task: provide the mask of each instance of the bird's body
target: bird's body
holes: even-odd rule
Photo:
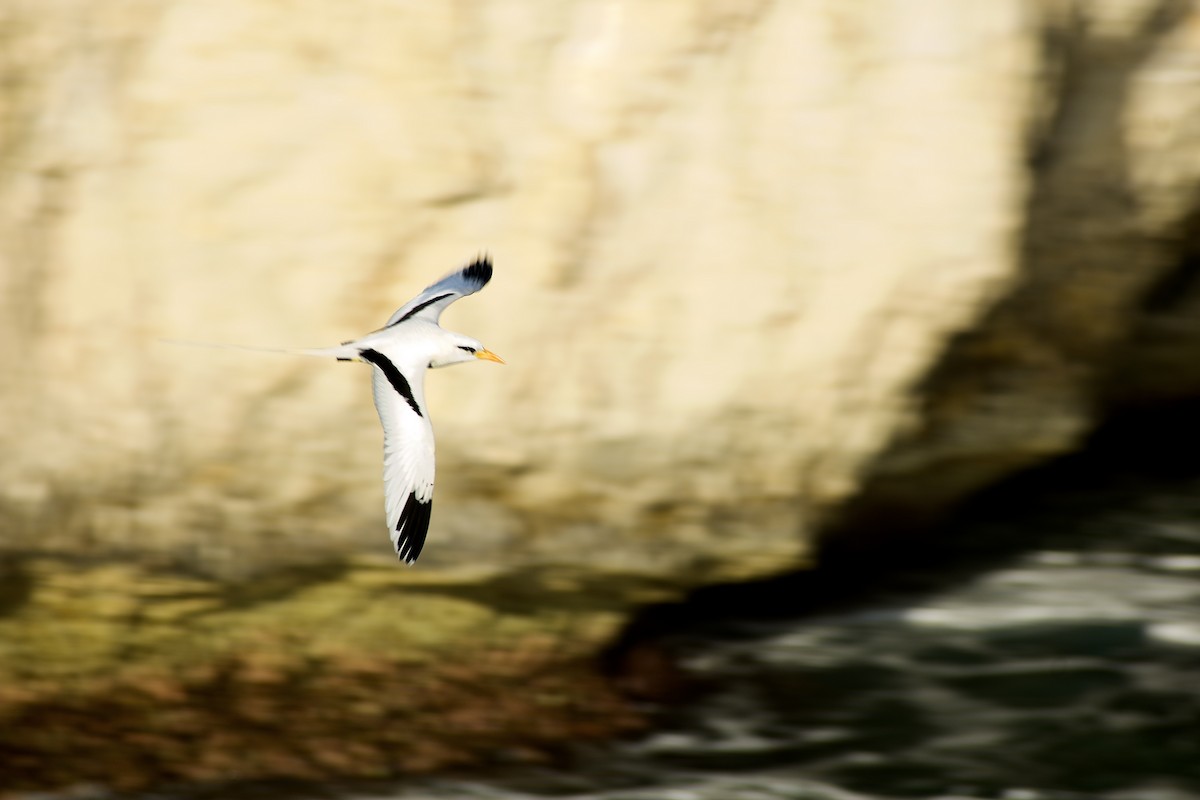
[[[455,300],[478,291],[492,278],[491,260],[482,256],[463,268],[447,275],[396,311],[382,328],[334,347],[281,351],[348,361],[361,361],[372,364],[374,400],[384,432],[384,478],[386,519],[397,557],[412,565],[422,551],[430,521],[435,470],[434,436],[424,398],[425,370],[479,359],[504,362],[475,339],[443,329],[438,323],[442,311]]]
[[[438,323],[441,313],[452,301],[480,290],[492,277],[492,264],[485,256],[437,281],[392,315],[383,328],[341,345],[332,355],[340,359],[359,360],[372,364],[374,400],[384,432],[384,476],[386,519],[397,556],[412,565],[423,548],[430,520],[435,471],[435,452],[433,432],[424,398],[424,380],[427,369],[482,359],[504,363],[475,339],[443,329]]]

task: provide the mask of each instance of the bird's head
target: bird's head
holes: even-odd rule
[[[459,334],[452,334],[445,345],[433,357],[430,362],[430,367],[436,368],[478,360],[486,360],[502,364],[506,362],[486,348],[478,340]]]

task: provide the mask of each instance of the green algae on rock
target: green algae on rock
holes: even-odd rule
[[[652,586],[629,580],[628,597],[622,599],[620,575],[607,584],[607,595],[555,606],[562,596],[535,574],[507,594],[487,571],[423,572],[398,570],[383,558],[270,574],[236,585],[111,563],[85,565],[40,557],[11,563],[7,573],[27,587],[22,597],[8,597],[0,623],[0,769],[8,789],[45,789],[87,782],[128,789],[181,781],[378,777],[517,758],[544,759],[566,744],[636,730],[643,720],[594,666],[593,653],[610,639],[633,600],[655,596]]]

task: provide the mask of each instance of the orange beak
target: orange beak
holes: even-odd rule
[[[494,353],[485,348],[475,352],[475,357],[479,359],[491,361],[501,364],[505,364],[504,360]]]

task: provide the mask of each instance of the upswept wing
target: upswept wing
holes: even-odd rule
[[[447,306],[457,299],[475,293],[484,287],[491,278],[493,269],[490,257],[484,255],[462,268],[447,275],[425,289],[421,293],[399,309],[388,319],[385,328],[415,317],[424,318],[436,323]]]
[[[362,353],[363,359],[373,364],[373,386],[374,400],[384,432],[384,479],[386,514],[390,535],[398,556],[410,565],[418,559],[425,541],[430,521],[435,470],[435,455],[433,431],[424,408],[421,385],[411,386],[391,361],[375,351],[367,350]]]

